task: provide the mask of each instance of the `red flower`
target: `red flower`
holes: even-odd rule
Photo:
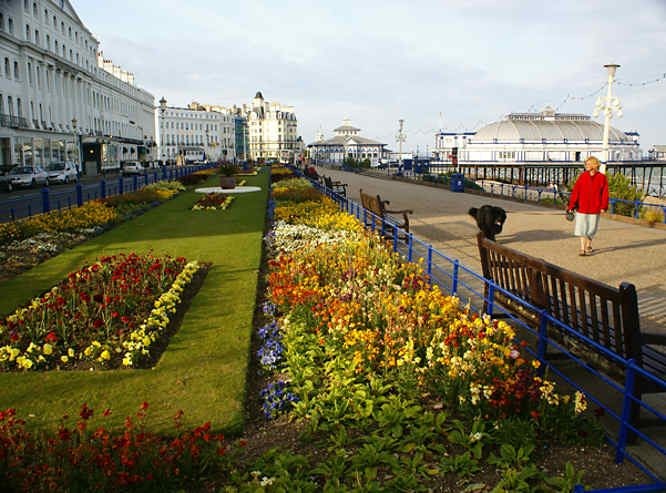
[[[103,416],[107,416],[111,414],[111,410],[110,409],[107,409],[103,412]]]
[[[48,342],[57,342],[58,339],[55,333],[53,332],[51,332],[46,336],[45,340]]]
[[[146,403],[145,400],[140,407],[141,410],[145,410],[147,409],[149,405],[147,401]]]
[[[102,326],[103,325],[103,321],[100,319],[96,319],[93,324],[94,328],[98,328]]]
[[[86,420],[90,418],[93,414],[93,410],[87,407],[86,403],[84,403],[82,407],[82,409],[79,415],[83,420]]]

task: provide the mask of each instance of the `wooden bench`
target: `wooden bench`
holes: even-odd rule
[[[324,176],[324,183],[327,188],[340,195],[346,197],[347,195],[347,184],[338,181],[334,181],[329,177]]]
[[[408,214],[412,214],[413,210],[389,210],[385,208],[391,203],[387,200],[382,200],[378,194],[376,196],[364,193],[361,188],[360,193],[362,206],[367,210],[375,214],[381,220],[380,228],[384,225],[389,225],[388,229],[385,228],[385,236],[393,236],[393,230],[394,226],[403,230],[407,233],[409,233],[409,219]],[[403,218],[402,222],[392,217],[389,217],[388,214],[402,214]]]
[[[493,301],[520,319],[538,328],[539,322],[539,310],[544,310],[552,317],[603,347],[627,360],[633,358],[637,365],[661,379],[666,381],[666,350],[653,346],[666,345],[666,334],[653,334],[640,332],[637,295],[635,285],[623,282],[618,289],[489,240],[479,233],[477,237],[483,276],[508,292],[526,301],[538,311],[532,310],[496,290]],[[548,336],[577,356],[624,384],[625,366],[599,351],[582,339],[551,323],[547,329]],[[645,393],[666,392],[665,388],[645,378],[636,378],[634,397],[639,398]],[[486,282],[484,311],[488,311],[490,285]],[[637,403],[632,408],[632,422],[636,421],[640,407]]]

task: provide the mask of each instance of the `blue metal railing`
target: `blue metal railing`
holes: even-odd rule
[[[425,264],[426,274],[444,290],[462,299],[467,297],[473,310],[481,314],[485,305],[489,316],[496,311],[536,337],[537,343],[536,351],[529,347],[524,348],[542,364],[539,371],[542,375],[548,369],[574,388],[580,391],[618,424],[617,438],[612,437],[610,432],[606,432],[606,439],[616,450],[615,462],[620,463],[628,459],[646,474],[655,484],[586,491],[588,493],[630,493],[666,491],[666,483],[626,450],[631,435],[642,440],[666,461],[666,449],[633,425],[630,420],[631,408],[637,404],[655,417],[659,425],[666,425],[666,416],[642,400],[635,397],[634,388],[638,376],[658,385],[666,393],[666,381],[636,365],[633,359],[626,360],[551,316],[544,310],[533,306],[528,302],[503,289],[499,285],[466,267],[457,260],[447,256],[397,226],[398,222],[389,217],[384,220],[350,199],[336,193],[315,181],[311,180],[315,188],[334,200],[342,210],[356,217],[367,230],[378,231],[380,223],[382,235],[392,232],[393,249],[412,263],[417,255]],[[583,361],[548,335],[546,328],[550,324],[570,337],[581,342],[625,368],[625,380],[623,385],[617,383]],[[556,350],[594,378],[594,385],[578,383],[568,376],[547,359],[547,351],[549,347]],[[497,292],[539,315],[539,328],[535,329],[502,308],[493,304]],[[614,410],[607,396],[601,396],[600,385],[608,386],[621,396],[621,408],[619,413]],[[586,492],[579,484],[574,492]],[[297,175],[303,176],[298,170],[293,170]],[[487,299],[484,294],[486,286],[488,290]]]
[[[516,197],[516,191],[522,192],[522,200],[527,202],[528,198],[536,193],[536,203],[541,202],[542,196],[555,202],[559,199],[567,204],[571,193],[547,188],[540,188],[508,184],[482,181],[480,181],[482,189],[492,195],[509,196],[512,198],[521,198],[520,196]],[[632,207],[633,212],[631,217],[638,219],[642,207],[646,208],[661,209],[663,217],[663,223],[666,224],[666,205],[651,203],[614,198],[609,198],[609,213],[614,214],[617,208],[617,204],[626,204]],[[499,189],[499,193],[495,193],[495,189]],[[505,190],[511,194],[505,193]],[[490,190],[487,190],[488,185]]]
[[[38,193],[23,197],[0,202],[0,222],[9,222],[54,210],[69,209],[80,206],[89,201],[137,191],[144,186],[161,181],[172,181],[186,175],[216,166],[216,164],[206,164],[208,165],[187,166],[170,169],[163,168],[151,171],[144,174],[107,180],[103,179],[97,184],[87,185],[77,184],[73,189],[62,191],[54,191],[44,188]]]

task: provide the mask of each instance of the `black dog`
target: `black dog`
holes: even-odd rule
[[[495,241],[495,235],[501,233],[503,225],[506,220],[506,211],[500,207],[497,207],[488,205],[484,205],[479,208],[470,208],[468,212],[470,216],[476,219],[477,225],[486,238]]]

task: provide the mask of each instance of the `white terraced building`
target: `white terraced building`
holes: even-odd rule
[[[170,163],[183,164],[206,160],[210,161],[227,160],[232,161],[236,157],[235,150],[235,128],[234,115],[213,110],[218,107],[202,105],[193,102],[187,108],[166,106],[166,110],[158,109],[158,123],[160,131],[160,155],[162,160]]]
[[[435,137],[435,147],[433,154],[436,161],[444,163],[450,162],[456,151],[459,163],[496,163],[500,164],[519,163],[581,162],[591,155],[603,159],[603,125],[591,120],[590,116],[581,114],[568,114],[556,113],[553,108],[547,107],[538,113],[511,113],[500,121],[491,123],[474,132],[439,132]],[[609,134],[609,162],[640,160],[643,156],[639,146],[639,134],[635,132],[626,132],[610,127]]]
[[[308,145],[310,157],[314,162],[324,162],[341,166],[346,158],[352,158],[358,161],[369,160],[372,166],[376,166],[387,152],[385,149],[386,144],[370,139],[363,137],[359,135],[361,129],[352,126],[350,119],[344,119],[342,125],[334,129],[335,136],[329,139],[324,139],[323,133],[319,132],[316,141]]]
[[[0,0],[0,165],[4,167],[19,165],[38,165],[44,167],[55,161],[72,160],[86,173],[93,174],[120,167],[123,160],[146,160],[152,158],[155,139],[154,98],[152,94],[136,86],[134,76],[108,60],[104,60],[97,41],[78,16],[68,0]]]

